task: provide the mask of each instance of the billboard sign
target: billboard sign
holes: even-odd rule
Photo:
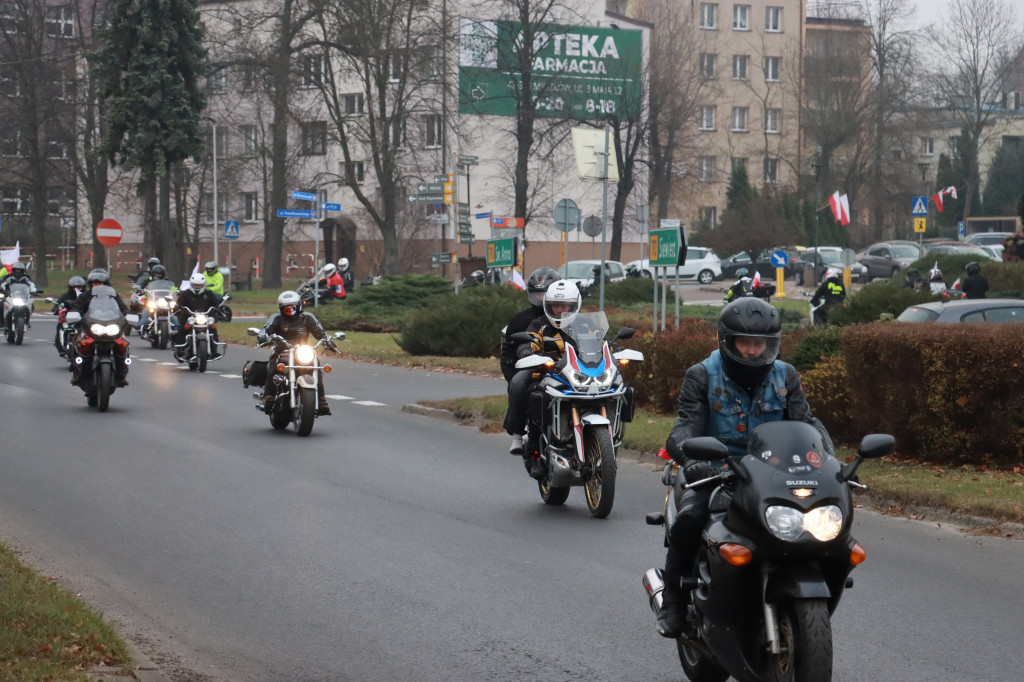
[[[537,24],[532,27],[534,38],[529,54],[532,75],[530,96],[536,98],[538,117],[600,120],[612,113],[624,120],[634,120],[640,115],[642,100],[641,74],[642,54],[642,31],[552,24]],[[515,116],[517,102],[522,100],[522,69],[518,66],[523,55],[521,25],[511,21],[487,21],[462,18],[460,28],[459,71],[459,113],[483,115]]]

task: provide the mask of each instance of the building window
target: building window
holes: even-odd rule
[[[14,3],[8,2],[3,2],[0,6],[0,24],[4,33],[9,34],[16,34],[21,33],[20,21],[17,8]]]
[[[227,69],[222,66],[208,76],[208,86],[211,92],[216,93],[223,93],[227,91],[228,87],[228,76]]]
[[[316,54],[312,55],[307,54],[300,57],[300,83],[301,87],[310,88],[321,86],[325,80],[326,66],[323,55]]]
[[[20,79],[17,73],[11,69],[5,68],[0,74],[0,95],[11,98],[16,98],[21,96]]]
[[[770,133],[780,133],[781,108],[768,108],[765,112],[765,132]]]
[[[717,3],[701,3],[700,8],[700,28],[705,29],[717,29]]]
[[[20,215],[26,213],[25,205],[29,203],[26,196],[24,196],[21,188],[9,187],[4,187],[3,192],[2,204],[0,207],[3,213]]]
[[[257,222],[260,218],[259,211],[258,192],[245,192],[242,194],[243,204],[243,220],[246,222]]]
[[[747,123],[748,117],[748,107],[732,107],[732,132],[746,132],[748,129]]]
[[[749,31],[749,19],[750,5],[734,5],[733,10],[733,30],[745,31]]]
[[[257,70],[255,67],[247,65],[243,65],[240,72],[241,76],[241,90],[245,92],[250,92],[256,90],[257,82]]]
[[[74,37],[74,27],[75,25],[73,7],[72,5],[62,5],[64,6],[49,7],[46,11],[46,35],[53,38],[70,38]]]
[[[957,159],[960,157],[960,136],[949,138],[949,146],[952,158]]]
[[[707,228],[714,228],[717,221],[717,208],[713,206],[709,206],[707,207],[701,207],[699,210],[700,222]]]
[[[716,54],[704,53],[700,55],[700,71],[702,78],[709,79],[713,79],[717,77],[716,68]]]
[[[403,67],[401,54],[391,54],[387,56],[387,70],[389,82],[395,83],[400,81],[402,74]]]
[[[764,177],[763,179],[765,183],[777,183],[778,179],[778,159],[768,157],[764,159]]]
[[[342,95],[345,115],[359,115],[363,113],[364,109],[364,97],[362,93],[354,93],[350,94]]]
[[[715,130],[715,124],[716,106],[702,106],[700,109],[700,130]]]
[[[426,148],[441,148],[443,137],[443,123],[441,114],[432,114],[427,116],[425,121],[426,127]]]
[[[764,69],[766,81],[780,81],[781,57],[766,57]]]
[[[227,158],[228,142],[223,126],[211,126],[206,135],[206,150],[213,150],[214,146],[214,139],[216,142],[216,155],[220,158]]]
[[[214,218],[213,209],[213,192],[204,192],[202,196],[202,202],[200,214],[201,220],[205,223],[213,223]],[[227,208],[227,199],[226,195],[222,193],[218,193],[217,202],[217,214],[218,220],[228,215]]]
[[[930,156],[934,155],[934,142],[933,138],[929,137],[921,137],[921,154],[925,156]]]
[[[243,143],[243,153],[247,155],[253,155],[257,153],[259,147],[258,130],[257,126],[253,125],[241,125],[240,130]]]
[[[301,146],[303,155],[322,155],[326,153],[326,122],[320,121],[307,123],[302,125]]]
[[[22,137],[20,130],[11,130],[3,135],[2,139],[0,139],[0,156],[14,158],[24,157],[27,156],[27,146]]]
[[[774,7],[770,6],[766,8],[766,17],[765,30],[768,32],[781,32],[782,28],[782,7]]]
[[[349,165],[344,162],[340,163],[340,175],[344,178],[347,183],[353,181],[357,184],[363,184],[365,177],[365,167],[363,161],[352,161]]]
[[[71,147],[70,141],[53,131],[47,131],[46,152],[47,158],[54,159],[69,159]]]
[[[404,148],[406,143],[406,134],[404,122],[399,120],[392,120],[389,126],[388,138],[393,148],[397,149]]]
[[[745,157],[732,157],[731,162],[731,170],[734,172],[740,168],[747,168],[748,159]]]
[[[746,55],[734,55],[733,60],[733,78],[739,80],[747,80],[748,64],[749,57]]]
[[[51,187],[47,189],[47,213],[51,216],[72,215],[74,210],[73,189],[66,187]]]
[[[714,178],[714,173],[715,157],[709,156],[699,157],[699,179],[703,182],[711,182]]]

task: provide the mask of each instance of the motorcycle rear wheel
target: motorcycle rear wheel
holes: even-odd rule
[[[603,425],[584,429],[583,443],[586,460],[591,464],[592,470],[590,478],[584,482],[584,492],[591,515],[597,518],[605,518],[610,514],[614,502],[616,471],[615,451],[608,428]]]
[[[552,505],[561,505],[565,503],[570,493],[570,487],[556,487],[546,485],[543,481],[539,481],[538,486],[541,497],[545,504]]]
[[[316,416],[317,404],[317,399],[316,392],[310,389],[304,389],[300,391],[299,412],[295,421],[297,435],[303,437],[307,436],[311,433]]]
[[[779,655],[765,654],[766,678],[772,682],[826,682],[832,679],[833,659],[832,633],[827,601],[823,599],[794,600],[779,605],[777,612],[782,651]]]
[[[15,345],[21,345],[23,341],[25,328],[25,322],[24,318],[19,317],[15,323]]]
[[[169,340],[169,328],[167,320],[160,320],[158,334],[159,349],[163,350],[167,348]]]
[[[713,659],[706,657],[696,650],[684,644],[681,640],[677,640],[677,645],[680,661],[685,674],[691,682],[725,682],[731,675]]]
[[[96,371],[95,381],[96,385],[97,407],[100,412],[106,412],[109,407],[109,403],[111,388],[111,366],[107,364],[101,364]]]

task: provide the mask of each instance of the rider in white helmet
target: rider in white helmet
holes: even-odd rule
[[[194,273],[189,280],[189,287],[180,293],[177,300],[177,313],[172,318],[172,324],[175,328],[174,344],[175,348],[175,358],[182,362],[186,359],[181,357],[181,351],[185,344],[186,330],[186,324],[190,314],[183,309],[187,308],[193,312],[206,312],[212,308],[211,315],[216,318],[220,297],[208,289],[206,277],[203,273]],[[214,341],[219,341],[216,327],[212,326],[211,330]]]
[[[339,259],[337,266],[339,273],[342,279],[346,292],[351,291],[354,285],[354,274],[350,267],[349,259],[344,257]]]

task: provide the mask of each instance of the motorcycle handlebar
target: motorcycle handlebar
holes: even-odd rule
[[[700,487],[718,481],[725,481],[735,476],[734,472],[727,470],[713,476],[696,481],[692,483],[688,483],[683,486],[684,489],[688,489]]]

